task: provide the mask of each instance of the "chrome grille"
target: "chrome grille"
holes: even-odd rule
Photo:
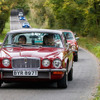
[[[12,67],[15,68],[39,68],[40,66],[40,59],[36,58],[26,57],[22,57],[24,58],[13,58],[12,61]]]

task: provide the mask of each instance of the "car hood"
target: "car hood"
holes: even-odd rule
[[[76,40],[68,40],[66,41],[72,45],[76,43]]]
[[[31,57],[46,58],[60,56],[61,53],[63,53],[63,49],[59,48],[55,48],[43,47],[36,47],[38,48],[30,47],[32,48],[26,47],[17,47],[11,48],[13,47],[9,48],[11,47],[7,48],[5,48],[1,49],[1,55],[0,53],[1,57],[6,58],[22,57]]]

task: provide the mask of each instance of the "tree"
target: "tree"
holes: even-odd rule
[[[3,29],[5,26],[5,24],[8,19],[10,15],[10,9],[16,5],[16,1],[19,1],[17,0],[13,0],[13,2],[10,0],[0,0],[0,33],[2,33]]]

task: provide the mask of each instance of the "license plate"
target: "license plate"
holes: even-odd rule
[[[16,70],[18,71],[13,71],[13,76],[38,76],[38,71],[20,71]]]

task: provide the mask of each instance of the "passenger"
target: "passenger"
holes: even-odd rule
[[[70,39],[69,36],[68,32],[66,35],[66,39]]]
[[[43,39],[43,45],[48,46],[55,46],[54,37],[53,39],[53,34],[48,34],[50,35],[45,35]]]
[[[22,36],[19,36],[18,40],[19,42],[17,43],[22,44],[26,44],[26,37],[24,35],[20,35]]]

